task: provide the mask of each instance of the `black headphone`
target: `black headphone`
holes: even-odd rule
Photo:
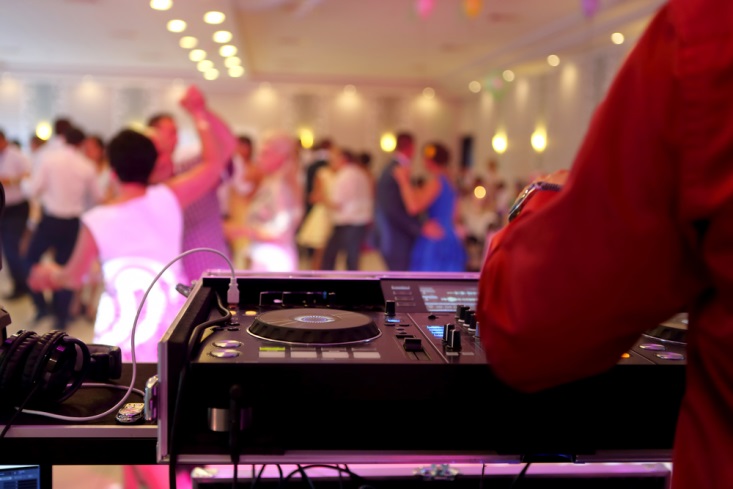
[[[0,403],[10,402],[17,405],[27,400],[29,405],[33,405],[62,402],[76,392],[83,382],[89,378],[96,380],[102,380],[121,377],[121,353],[119,348],[102,345],[89,345],[60,331],[53,331],[40,335],[32,331],[21,330],[3,341],[0,345]]]

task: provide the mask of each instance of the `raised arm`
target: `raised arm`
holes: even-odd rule
[[[215,187],[220,181],[221,174],[227,162],[231,158],[236,144],[236,140],[226,124],[207,107],[205,99],[196,86],[190,86],[180,103],[189,113],[193,119],[201,142],[202,150],[202,162],[191,169],[167,180],[166,183],[176,196],[182,207],[186,207],[200,198]]]

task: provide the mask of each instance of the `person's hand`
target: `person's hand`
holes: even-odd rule
[[[58,284],[56,278],[61,268],[58,264],[51,262],[41,262],[32,267],[28,280],[28,286],[32,291],[37,292],[48,290],[54,290],[58,288]]]
[[[445,231],[438,221],[434,219],[431,219],[422,224],[421,234],[429,239],[438,240],[444,237]]]
[[[181,106],[189,112],[193,114],[199,113],[204,111],[206,107],[206,102],[204,96],[196,85],[190,85],[180,101]]]

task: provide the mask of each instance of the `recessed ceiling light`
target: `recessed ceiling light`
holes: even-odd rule
[[[210,11],[205,13],[203,18],[206,23],[215,25],[220,24],[224,21],[226,17],[222,12],[216,11]]]
[[[213,80],[217,79],[219,75],[219,71],[217,69],[213,68],[203,73],[205,74],[203,75],[206,80]]]
[[[194,62],[198,62],[204,60],[206,57],[206,53],[204,50],[200,49],[193,49],[189,54],[189,59]]]
[[[503,79],[508,82],[512,82],[515,78],[515,76],[514,71],[506,69],[502,74]]]
[[[170,20],[167,24],[167,29],[171,32],[178,33],[183,32],[186,28],[187,25],[185,21],[178,19],[173,19],[175,20]]]
[[[168,10],[172,7],[172,0],[150,0],[150,7],[155,10],[163,11]]]
[[[236,46],[227,44],[220,47],[219,52],[222,57],[228,57],[233,56],[237,54],[237,50]]]
[[[180,47],[184,48],[185,49],[191,49],[195,48],[198,44],[198,39],[192,36],[185,36],[180,39],[179,43]]]
[[[469,90],[474,93],[479,93],[481,90],[481,83],[475,80],[469,83]]]
[[[559,57],[556,55],[552,54],[547,57],[547,63],[551,66],[555,67],[559,65],[560,61]]]
[[[227,57],[224,61],[224,65],[228,68],[241,65],[241,61],[239,57],[233,56],[229,57]]]
[[[245,71],[243,67],[239,66],[234,66],[228,69],[228,73],[230,77],[241,77],[244,73]]]
[[[202,72],[206,72],[214,67],[214,65],[213,61],[206,59],[202,60],[197,63],[197,69]]]
[[[224,30],[220,30],[222,31],[216,31],[213,35],[213,40],[218,43],[227,43],[231,41],[233,37],[232,33],[228,31]]]
[[[625,38],[623,34],[618,32],[616,32],[611,35],[611,39],[614,44],[619,45],[624,43]]]

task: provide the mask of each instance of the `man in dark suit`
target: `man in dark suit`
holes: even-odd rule
[[[397,135],[396,147],[391,160],[383,170],[377,182],[375,218],[377,245],[389,270],[409,270],[411,252],[416,238],[422,234],[438,237],[442,234],[442,228],[435,221],[427,221],[423,226],[418,216],[413,216],[408,213],[400,192],[399,186],[393,175],[395,167],[399,165],[410,167],[412,162],[415,149],[414,137],[410,133],[402,132]]]

